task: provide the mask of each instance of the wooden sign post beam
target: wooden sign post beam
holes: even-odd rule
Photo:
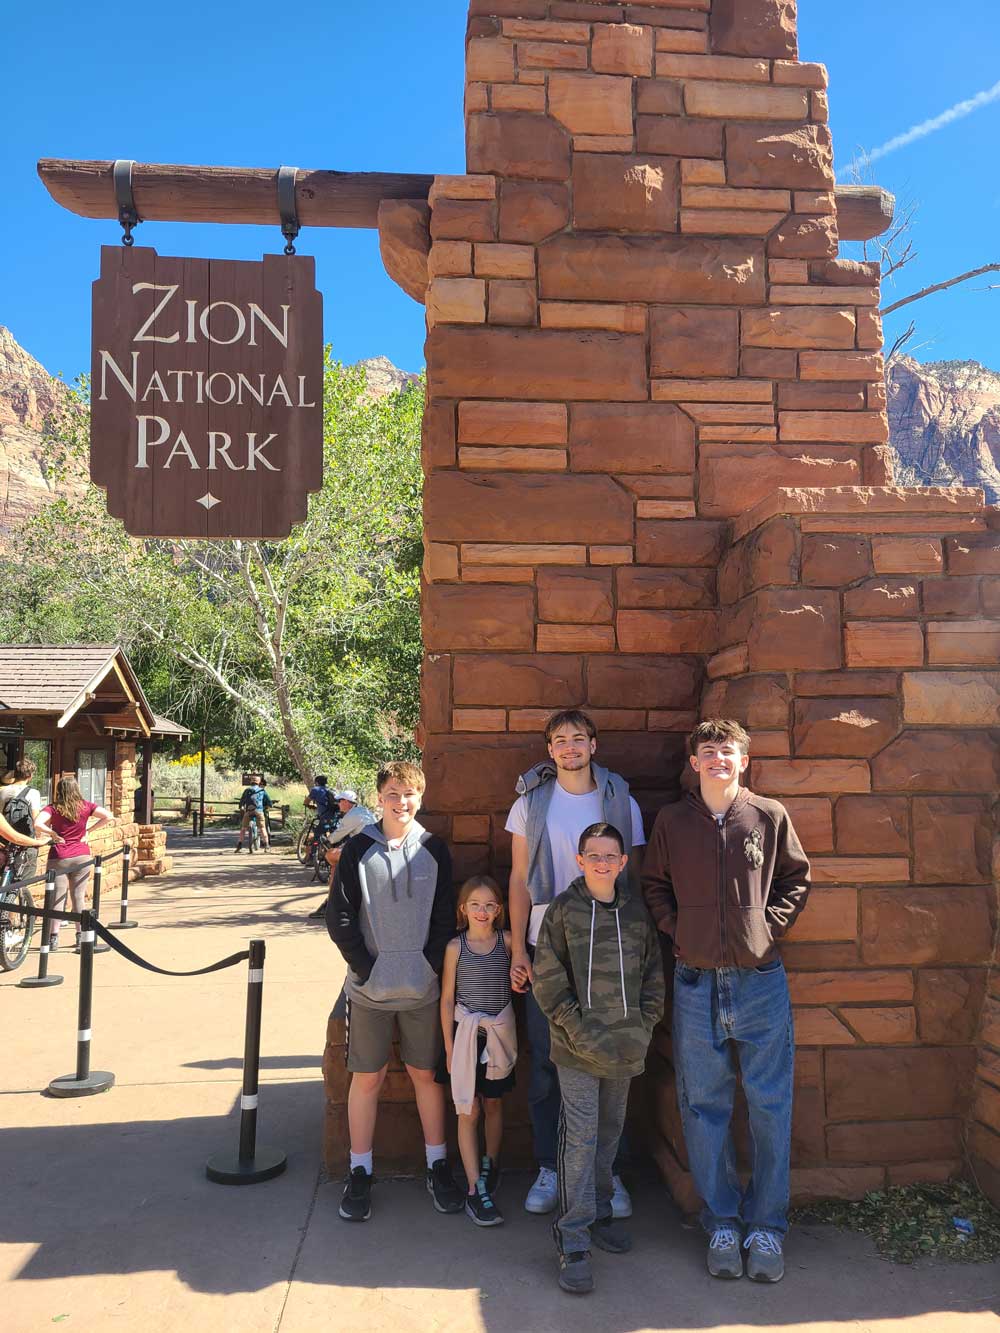
[[[138,211],[143,220],[268,225],[281,224],[275,187],[277,169],[240,168],[136,163],[133,169],[133,190]],[[300,169],[295,186],[299,217],[302,227],[340,227],[377,229],[379,205],[388,200],[426,201],[434,178],[431,174],[359,173]],[[55,201],[80,216],[98,219],[118,218],[112,161],[40,160],[37,173]],[[893,219],[894,197],[879,187],[841,186],[836,188],[840,240],[863,241],[884,233]]]

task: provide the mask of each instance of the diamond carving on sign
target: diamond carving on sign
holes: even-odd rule
[[[209,492],[202,496],[195,502],[204,507],[206,511],[210,511],[212,508],[221,503],[221,501]]]

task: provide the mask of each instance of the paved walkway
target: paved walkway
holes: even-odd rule
[[[1000,1333],[1000,1265],[897,1268],[880,1261],[862,1239],[819,1228],[798,1231],[789,1245],[789,1274],[779,1288],[714,1283],[703,1273],[701,1237],[683,1229],[661,1189],[651,1181],[636,1189],[635,1252],[626,1256],[595,1255],[599,1289],[591,1299],[569,1298],[555,1288],[548,1222],[520,1211],[526,1179],[511,1175],[500,1187],[509,1222],[501,1231],[481,1232],[463,1217],[436,1216],[419,1181],[387,1182],[377,1187],[373,1220],[350,1228],[335,1216],[340,1189],[318,1166],[322,1108],[321,1056],[327,1017],[344,970],[324,931],[303,922],[318,897],[289,855],[234,856],[231,836],[211,832],[203,842],[172,836],[175,873],[133,887],[133,909],[142,927],[125,935],[127,944],[162,967],[199,967],[242,948],[256,934],[267,938],[260,1137],[287,1150],[290,1169],[274,1182],[240,1190],[210,1184],[203,1163],[214,1150],[236,1146],[246,966],[203,978],[171,979],[141,971],[113,953],[96,959],[93,1066],[114,1071],[116,1087],[100,1097],[60,1101],[39,1095],[51,1078],[74,1068],[78,961],[70,951],[53,956],[65,984],[45,991],[17,990],[18,974],[0,976],[4,1060],[0,1066],[0,1326],[4,1333],[35,1333],[56,1323],[71,1331],[293,1333],[348,1329],[364,1333],[548,1333],[637,1333],[641,1330],[861,1330],[877,1333]]]

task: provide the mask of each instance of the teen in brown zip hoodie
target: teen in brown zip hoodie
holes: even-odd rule
[[[742,1249],[748,1249],[747,1272],[752,1279],[777,1282],[784,1274],[782,1243],[787,1226],[794,1039],[787,981],[776,945],[803,908],[809,889],[809,865],[786,810],[779,802],[757,796],[738,784],[748,762],[750,738],[737,721],[704,721],[689,737],[690,763],[699,776],[699,790],[664,808],[657,817],[642,870],[643,895],[659,930],[671,938],[675,960],[673,991],[673,1051],[680,1108],[691,1171],[705,1206],[701,1221],[709,1234],[708,1271],[715,1277],[739,1278],[744,1274]],[[753,1156],[751,1182],[740,1191],[730,1130],[738,1063],[748,1106]]]

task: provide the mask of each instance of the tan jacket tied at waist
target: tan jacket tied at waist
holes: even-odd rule
[[[517,1044],[514,1011],[510,1001],[495,1017],[470,1011],[458,1001],[455,1007],[456,1030],[454,1037],[451,1067],[451,1083],[453,1100],[458,1114],[470,1114],[476,1095],[476,1074],[478,1055],[478,1032],[482,1029],[486,1033],[485,1058],[487,1078],[500,1081],[513,1071],[517,1055]]]

